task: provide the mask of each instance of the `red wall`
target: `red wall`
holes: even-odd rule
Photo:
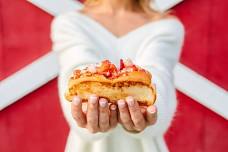
[[[23,98],[16,103],[0,112],[0,152],[18,152],[31,151],[35,152],[48,151],[63,152],[68,131],[68,127],[64,119],[60,108],[57,90],[57,82],[56,79]],[[184,23],[186,28],[186,38],[181,60],[181,62],[227,90],[228,88],[228,74],[226,66],[228,66],[228,32],[228,24],[225,20],[228,15],[228,1],[224,0],[200,0],[196,1],[190,0],[185,0],[184,4],[178,5],[175,9],[176,13]],[[52,17],[26,1],[18,0],[0,0],[0,81],[46,53],[51,49],[51,44],[49,36],[50,29],[49,27]],[[171,152],[225,152],[228,150],[228,122],[224,119],[213,112],[202,106],[183,94],[178,92],[179,103],[177,113],[172,126],[166,134],[166,140]]]

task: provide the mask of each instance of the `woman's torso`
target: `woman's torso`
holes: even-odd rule
[[[82,38],[84,43],[88,46],[99,52],[100,57],[104,59],[108,58],[114,63],[118,65],[120,58],[130,58],[134,61],[140,53],[140,50],[144,50],[144,46],[147,46],[147,39],[155,38],[161,34],[162,29],[169,28],[169,24],[171,26],[175,25],[180,22],[173,18],[162,18],[158,20],[148,21],[138,27],[134,27],[130,32],[122,31],[123,33],[118,36],[110,31],[99,22],[88,16],[78,11],[76,12],[70,12],[64,15],[64,16],[72,25],[79,33],[78,37]],[[123,152],[127,151],[136,152],[141,151],[148,152],[152,151],[156,152],[159,151],[156,142],[157,139],[152,138],[149,140],[141,140],[135,139],[125,134],[125,129],[124,131],[119,125],[112,133],[110,136],[95,143],[85,143],[80,139],[76,136],[74,131],[71,131],[68,141],[67,147],[66,151],[70,151],[77,150],[77,151],[84,150],[90,152],[97,152],[95,151],[104,152],[108,151],[113,152]]]

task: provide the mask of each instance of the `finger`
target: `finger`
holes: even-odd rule
[[[104,132],[108,130],[110,126],[109,125],[109,112],[108,103],[107,99],[103,98],[100,98],[99,103],[100,107],[99,105],[99,127],[102,133],[103,132]]]
[[[82,105],[82,110],[85,115],[87,112],[87,105],[88,103],[87,102],[83,102]]]
[[[110,107],[110,126],[111,128],[115,128],[117,124],[118,120],[117,119],[117,106],[115,104],[111,104]]]
[[[141,113],[142,113],[144,118],[146,119],[147,113],[147,107],[145,106],[140,106]]]
[[[126,129],[131,131],[134,130],[134,126],[130,116],[130,114],[128,110],[128,108],[124,100],[123,99],[119,99],[117,103],[118,103],[119,113],[120,120],[122,124]]]
[[[146,126],[146,122],[144,117],[139,106],[138,102],[136,102],[132,96],[128,96],[126,99],[126,101],[128,105],[129,110],[131,117],[132,120],[134,124],[136,130],[138,131],[142,131]]]
[[[156,124],[155,123],[157,119],[157,110],[156,106],[149,106],[147,109],[147,123],[150,125]]]
[[[77,122],[78,126],[83,127],[85,127],[86,123],[86,119],[85,115],[82,110],[82,103],[80,97],[76,96],[73,98],[73,100],[71,104],[71,109],[72,115],[76,122]]]
[[[87,127],[90,132],[95,133],[98,131],[98,97],[95,95],[91,95],[88,100],[87,115],[86,114],[87,122]]]

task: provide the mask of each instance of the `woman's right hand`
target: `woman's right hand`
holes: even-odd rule
[[[74,97],[71,105],[71,109],[72,115],[79,127],[83,128],[87,128],[91,133],[104,132],[106,132],[112,128],[116,127],[118,121],[117,116],[117,106],[113,104],[109,106],[107,99],[103,98],[100,98],[95,95],[91,95],[88,100],[87,104],[87,108],[85,112],[82,108],[82,101],[80,97],[76,96]]]

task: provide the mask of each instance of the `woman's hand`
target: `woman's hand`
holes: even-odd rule
[[[135,101],[133,97],[129,96],[124,100],[122,99],[117,102],[118,103],[119,113],[118,112],[119,117],[119,121],[123,126],[125,129],[131,132],[140,132],[144,130],[147,126],[152,125],[156,122],[157,116],[157,110],[155,106],[150,106],[146,108],[144,107],[140,107],[138,103],[138,102]]]
[[[108,105],[108,101],[104,98],[100,98],[100,99],[95,95],[91,95],[88,100],[87,107],[87,111],[83,110],[82,105],[81,97],[75,96],[72,102],[71,109],[72,115],[79,127],[86,128],[92,133],[103,132],[105,132],[112,128],[114,128],[117,124],[118,120],[117,119],[117,106],[115,105]]]

